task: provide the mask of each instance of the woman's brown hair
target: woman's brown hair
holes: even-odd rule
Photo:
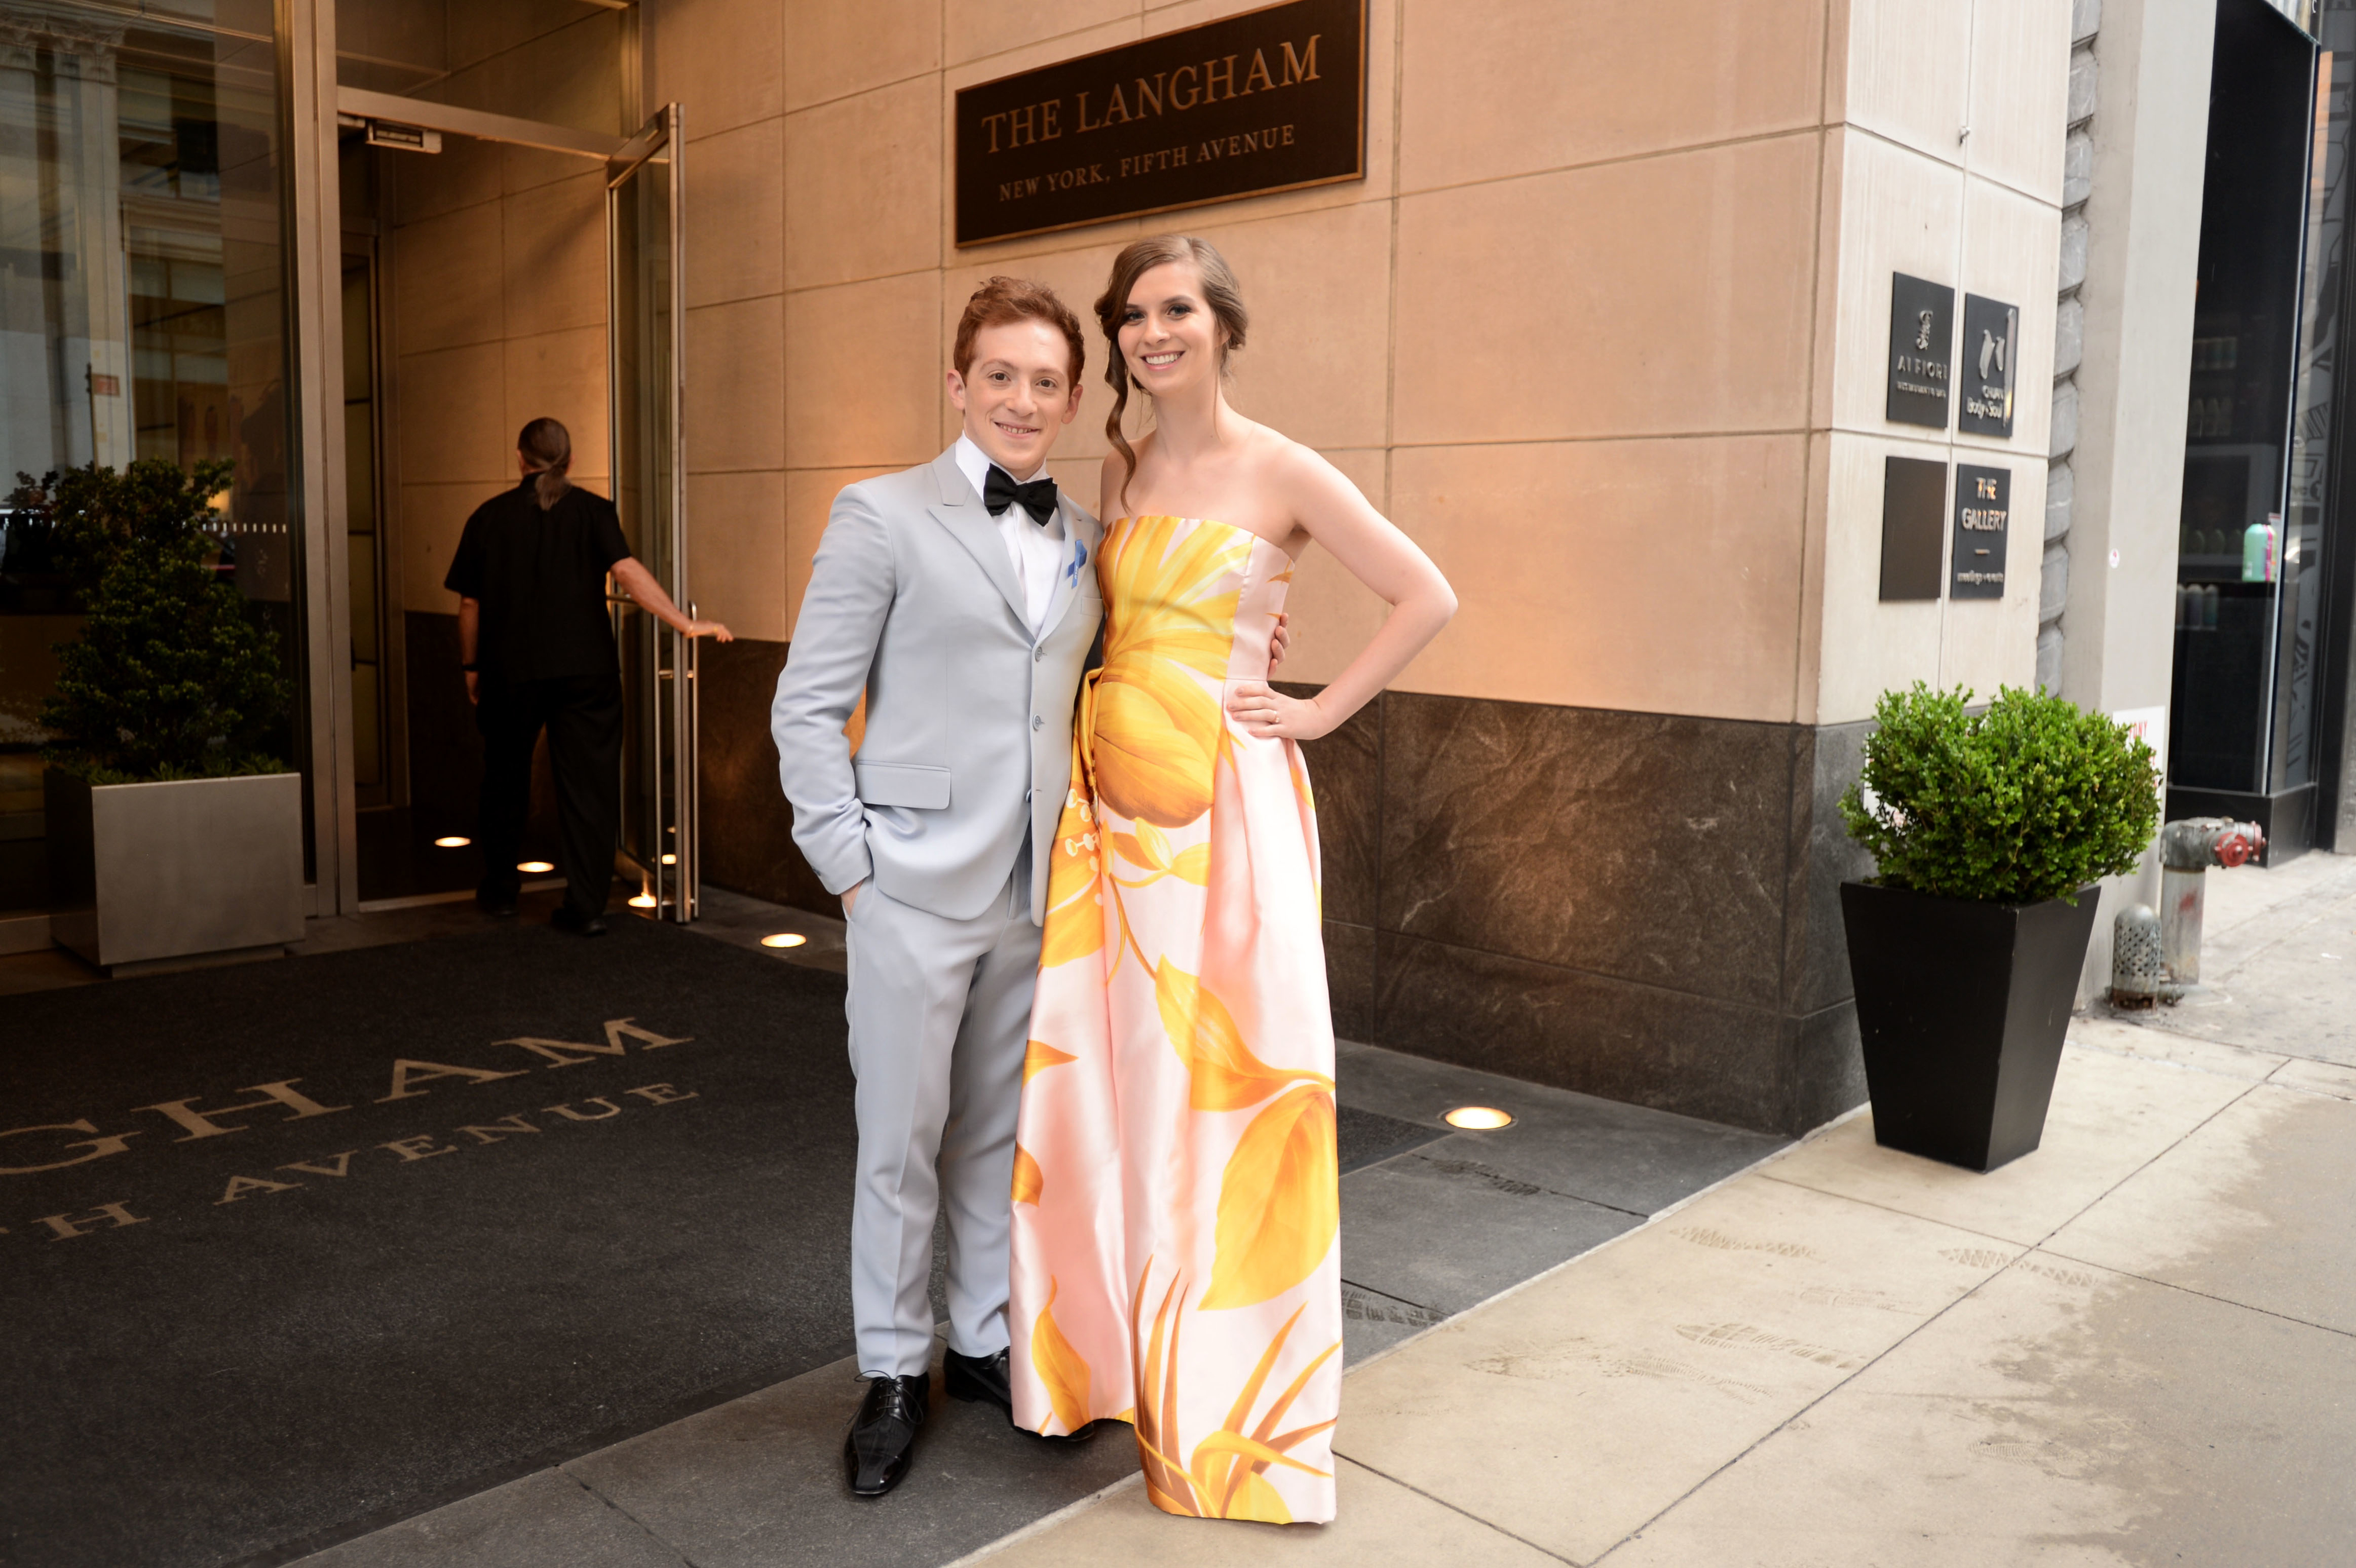
[[[534,467],[536,498],[541,510],[551,510],[570,488],[568,474],[573,451],[567,428],[554,418],[543,416],[526,424],[518,439],[518,448]]]
[[[1203,298],[1224,333],[1219,370],[1226,372],[1227,354],[1245,344],[1249,319],[1234,274],[1218,251],[1207,241],[1186,235],[1162,235],[1138,240],[1126,247],[1115,257],[1107,288],[1093,307],[1111,349],[1105,377],[1115,395],[1106,425],[1107,436],[1127,464],[1119,498],[1125,509],[1128,479],[1134,476],[1138,457],[1121,428],[1130,389],[1125,358],[1119,344],[1119,327],[1135,285],[1143,274],[1164,263],[1188,262],[1196,268]]]

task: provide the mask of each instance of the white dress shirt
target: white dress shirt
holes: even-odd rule
[[[1029,625],[1035,635],[1039,631],[1054,592],[1056,575],[1064,562],[1066,536],[1059,507],[1044,528],[1033,521],[1029,513],[1017,504],[991,515],[1008,549],[1017,582],[1023,589]],[[960,434],[954,449],[955,460],[979,497],[985,495],[986,479],[993,461],[967,435]]]

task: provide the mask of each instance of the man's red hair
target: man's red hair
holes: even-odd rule
[[[983,328],[1032,319],[1043,321],[1063,332],[1070,350],[1070,385],[1077,387],[1085,364],[1085,343],[1079,320],[1050,287],[1027,280],[998,275],[988,278],[972,295],[960,319],[954,341],[953,361],[960,376],[969,374],[974,356],[974,338]]]

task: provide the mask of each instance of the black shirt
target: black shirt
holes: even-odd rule
[[[486,502],[469,517],[445,580],[444,586],[480,604],[477,661],[484,677],[507,682],[619,673],[605,592],[605,578],[612,565],[630,553],[612,501],[575,486],[546,511],[538,503],[534,478],[527,478],[518,487]]]

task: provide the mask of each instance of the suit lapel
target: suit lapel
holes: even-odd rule
[[[934,460],[932,467],[942,499],[926,510],[970,555],[1001,596],[1026,634],[1030,631],[1027,607],[1003,540],[995,523],[957,465],[954,446]]]
[[[1066,541],[1062,561],[1039,636],[1042,641],[1055,630],[1078,596],[1078,584],[1083,575],[1093,575],[1097,566],[1095,553],[1101,537],[1091,518],[1066,496],[1058,501],[1065,526]],[[1075,571],[1075,555],[1080,559]]]

